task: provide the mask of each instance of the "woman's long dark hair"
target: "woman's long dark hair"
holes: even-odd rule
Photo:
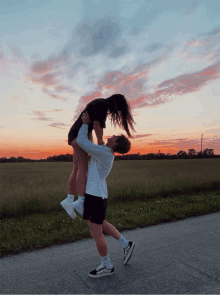
[[[124,95],[120,94],[114,94],[106,99],[109,103],[109,115],[111,115],[111,124],[113,121],[114,126],[116,126],[116,124],[121,128],[125,130],[128,136],[128,137],[133,138],[131,134],[130,133],[128,126],[129,125],[131,129],[135,132],[133,125],[133,123],[136,124],[133,119],[130,106]]]

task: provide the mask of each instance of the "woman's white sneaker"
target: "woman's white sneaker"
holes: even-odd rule
[[[60,203],[61,205],[71,218],[75,219],[77,216],[74,210],[73,206],[73,202],[66,198],[67,199],[65,199]]]
[[[84,210],[84,202],[83,202],[78,199],[77,201],[73,202],[73,206],[76,211],[82,216],[83,216]]]

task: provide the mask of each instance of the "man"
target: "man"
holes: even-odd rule
[[[105,220],[108,196],[106,179],[112,168],[114,160],[114,152],[127,153],[130,149],[131,143],[124,135],[118,136],[113,135],[108,141],[106,145],[96,145],[88,139],[87,135],[88,133],[88,125],[90,121],[88,113],[84,113],[82,117],[83,124],[80,128],[76,142],[81,148],[91,155],[88,168],[86,188],[85,193],[84,210],[77,206],[77,201],[73,203],[73,207],[82,215],[83,213],[83,219],[87,221],[92,236],[94,240],[98,251],[101,257],[102,263],[98,268],[90,272],[89,276],[93,278],[108,276],[114,274],[114,267],[111,263],[107,250],[107,244],[103,234],[103,230],[119,241],[121,246],[124,251],[124,263],[126,265],[131,256],[135,245],[133,241],[128,241],[120,234],[116,228]]]

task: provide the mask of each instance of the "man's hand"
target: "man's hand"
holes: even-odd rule
[[[85,113],[83,113],[82,118],[83,124],[89,124],[91,122],[89,116],[87,112]]]
[[[105,144],[103,140],[98,140],[98,145],[104,145]]]

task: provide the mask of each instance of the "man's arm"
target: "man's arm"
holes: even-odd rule
[[[84,123],[81,127],[78,133],[78,136],[76,142],[82,149],[94,157],[98,160],[100,160],[100,156],[102,156],[106,153],[101,146],[95,144],[88,139],[88,125]]]
[[[103,136],[103,128],[101,128],[100,123],[99,121],[94,121],[93,126],[93,127],[95,131],[98,142],[99,145],[104,144],[104,142],[102,138]]]
[[[90,119],[88,114],[87,112],[82,115],[82,118],[83,124],[81,127],[78,133],[78,136],[76,142],[82,149],[91,155],[98,160],[100,160],[100,156],[101,157],[107,152],[103,150],[103,147],[96,145],[88,139],[88,125],[90,121]]]

